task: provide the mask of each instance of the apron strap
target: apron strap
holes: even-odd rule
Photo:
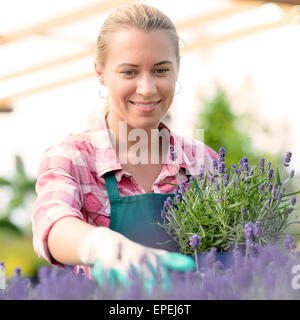
[[[115,177],[115,173],[114,171],[110,171],[110,172],[105,173],[103,177],[104,177],[108,194],[109,196],[110,202],[112,199],[119,198],[120,198],[119,190],[118,189],[117,182]]]

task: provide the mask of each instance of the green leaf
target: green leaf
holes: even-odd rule
[[[16,167],[17,172],[22,175],[25,176],[25,171],[23,161],[19,155],[16,155],[15,159]]]
[[[203,185],[203,190],[206,188],[207,180],[208,173],[207,175],[206,173]]]
[[[238,207],[245,202],[243,201],[236,203],[226,206],[226,209],[231,209],[237,207]]]
[[[276,178],[278,185],[281,185],[280,177],[279,173],[279,169],[277,166],[276,171]]]
[[[292,193],[291,193],[283,195],[283,197],[287,197],[292,195],[299,194],[300,192],[300,190]]]
[[[13,209],[14,209],[21,206],[23,204],[24,200],[24,194],[22,193],[20,194],[16,194],[10,201],[8,205],[9,214]]]
[[[18,236],[22,236],[23,234],[23,232],[17,226],[12,223],[7,219],[6,218],[4,219],[0,219],[0,232],[8,232],[14,235]]]
[[[0,177],[0,186],[10,186],[11,184],[11,182],[5,179]]]
[[[179,185],[177,184],[171,183],[163,180],[159,180],[162,182],[166,184],[167,184],[179,187]]]

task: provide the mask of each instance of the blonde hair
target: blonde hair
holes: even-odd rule
[[[180,65],[180,56],[179,41],[180,39],[177,33],[175,26],[168,16],[156,8],[152,6],[144,4],[131,4],[125,6],[119,7],[112,12],[104,21],[97,39],[97,46],[95,63],[97,67],[104,68],[106,60],[111,34],[124,27],[133,27],[146,32],[153,30],[162,30],[167,32],[173,42],[178,66]],[[108,97],[105,102],[104,112],[107,113],[109,109],[108,104]]]

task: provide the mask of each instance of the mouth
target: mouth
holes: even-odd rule
[[[138,107],[147,109],[148,108],[153,108],[159,104],[162,100],[161,99],[155,102],[151,102],[139,103],[129,100],[130,103]]]

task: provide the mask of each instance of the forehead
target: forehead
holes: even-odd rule
[[[175,48],[170,36],[166,31],[160,30],[143,31],[133,28],[125,28],[113,33],[110,39],[106,63],[119,64],[123,62],[129,62],[137,64],[148,63],[152,63],[153,64],[159,61],[168,60],[174,63],[176,62]]]

